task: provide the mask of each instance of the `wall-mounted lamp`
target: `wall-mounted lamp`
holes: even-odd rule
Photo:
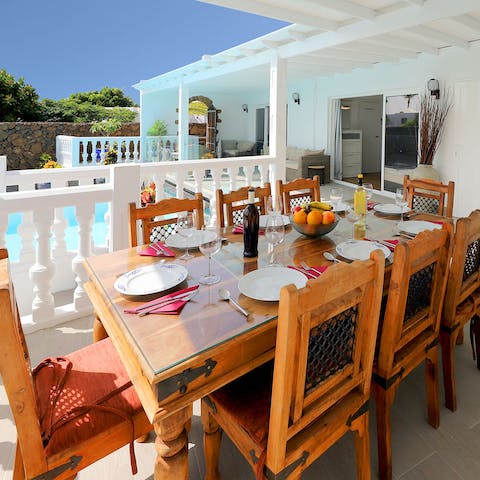
[[[295,103],[299,105],[300,103],[300,98],[299,93],[296,92],[292,94],[292,99],[293,97],[294,103]]]
[[[431,78],[433,79],[428,80],[427,85],[428,90],[429,90],[431,95],[436,97],[436,99],[440,99],[440,91],[439,82],[437,79]]]
[[[351,106],[349,105],[345,105],[341,104],[341,110],[350,110],[351,108]]]
[[[247,104],[243,104],[242,107],[243,112],[248,113],[248,106]]]

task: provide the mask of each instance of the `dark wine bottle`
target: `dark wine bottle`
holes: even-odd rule
[[[257,208],[255,205],[255,192],[253,188],[248,190],[248,204],[244,210],[243,215],[243,221],[244,251],[243,253],[244,257],[258,257],[258,245],[259,223],[259,213]]]

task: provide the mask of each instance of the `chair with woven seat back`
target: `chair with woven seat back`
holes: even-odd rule
[[[28,351],[22,328],[12,284],[5,250],[0,252],[0,293],[0,373],[9,401],[17,431],[17,442],[14,466],[13,479],[38,479],[73,480],[77,472],[129,443],[132,462],[132,473],[137,473],[133,447],[133,440],[150,432],[153,428],[145,414],[139,399],[111,341],[107,339],[62,357],[47,358],[32,371]]]
[[[390,414],[397,390],[402,380],[424,361],[426,366],[426,383],[428,422],[436,429],[439,425],[438,370],[438,350],[440,319],[447,278],[452,230],[451,225],[446,223],[442,229],[420,232],[413,241],[397,244],[384,315],[380,320],[379,341],[373,372],[372,392],[376,402],[379,479],[392,479],[392,455]]]
[[[320,201],[320,179],[317,175],[310,179],[299,178],[290,182],[284,183],[280,180],[277,180],[277,194],[281,196],[283,204],[283,213],[288,215],[293,211],[294,207],[313,201]]]
[[[206,480],[218,479],[219,451],[222,431],[228,435],[260,478],[299,478],[302,472],[347,432],[354,431],[357,469],[357,479],[370,480],[370,446],[368,424],[371,375],[382,293],[385,260],[381,251],[375,251],[367,261],[332,266],[319,278],[308,281],[304,288],[298,289],[292,284],[281,289],[274,361],[267,363],[202,399],[202,419],[205,435]]]
[[[203,194],[196,193],[194,199],[187,199],[167,198],[153,204],[149,204],[144,207],[139,207],[133,202],[129,204],[130,212],[130,245],[133,247],[138,245],[137,228],[137,222],[141,220],[142,236],[142,244],[147,244],[160,241],[164,241],[169,236],[177,232],[177,217],[174,215],[186,211],[195,213],[196,228],[201,229],[204,224]]]
[[[216,200],[217,224],[221,227],[237,225],[241,224],[243,220],[243,212],[246,206],[246,202],[248,198],[248,191],[250,187],[247,186],[228,193],[223,193],[223,189],[218,189],[216,192]],[[261,214],[266,214],[265,198],[271,195],[271,188],[270,183],[266,182],[263,187],[255,187],[255,203]]]
[[[441,325],[440,336],[442,349],[443,371],[446,407],[455,412],[457,405],[455,379],[455,348],[459,335],[463,334],[463,328],[470,320],[471,324],[471,331],[472,347],[476,350],[477,368],[480,368],[480,359],[478,355],[480,346],[480,211],[475,209],[468,217],[457,219],[453,244],[452,260],[449,272]]]
[[[407,196],[408,202],[408,207],[418,212],[426,213],[444,216],[452,218],[453,214],[454,192],[455,182],[449,180],[448,184],[442,184],[441,182],[424,178],[410,179],[409,175],[404,175],[404,191]]]

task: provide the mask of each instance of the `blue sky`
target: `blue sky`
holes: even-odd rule
[[[203,54],[213,54],[285,26],[282,22],[189,0],[84,0],[76,2],[69,0],[3,0],[0,11],[1,26],[0,55],[0,69],[5,69],[16,78],[22,77],[37,90],[41,98],[47,97],[57,99],[68,97],[71,93],[100,89],[105,86],[122,88],[127,95],[138,101],[138,92],[130,86],[142,79],[147,79],[200,59]]]

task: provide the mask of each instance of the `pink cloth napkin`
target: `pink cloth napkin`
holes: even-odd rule
[[[369,210],[369,211],[373,209],[374,209],[374,208],[377,203],[372,201],[368,201],[370,202],[367,202],[367,210]]]
[[[175,257],[175,253],[163,244],[159,242],[157,242],[147,247],[140,252],[140,255],[145,256],[156,256]],[[152,245],[156,245],[156,249],[155,249]]]
[[[124,309],[124,313],[134,314],[138,314],[147,309],[154,306],[160,302],[168,300],[178,295],[185,293],[192,292],[198,289],[199,285],[194,286],[179,290],[167,295],[164,295],[158,298],[134,308],[130,308]],[[159,307],[149,311],[149,314],[157,314],[172,315],[179,314],[187,302],[188,300],[180,299],[174,302],[163,306],[161,304]]]
[[[243,234],[243,225],[236,225],[232,231],[233,234]],[[265,232],[261,229],[259,231],[259,235],[264,235]]]
[[[288,268],[290,268],[304,274],[308,279],[316,278],[327,269],[329,265],[314,266],[310,266],[310,268],[314,268],[320,272],[320,274],[311,269],[307,271],[300,266],[289,265]]]

